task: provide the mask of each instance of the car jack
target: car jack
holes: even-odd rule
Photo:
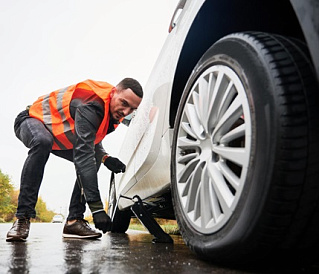
[[[135,202],[133,206],[131,206],[131,210],[134,214],[148,231],[155,237],[152,241],[154,243],[173,243],[173,239],[171,238],[169,234],[165,233],[158,223],[155,220],[147,210],[143,204],[143,202],[141,198],[137,195],[132,198]]]

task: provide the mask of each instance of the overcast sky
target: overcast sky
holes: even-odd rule
[[[0,51],[1,103],[0,112],[1,124],[0,147],[0,169],[10,176],[15,187],[19,189],[21,170],[28,151],[20,141],[14,135],[13,126],[14,120],[18,113],[42,95],[55,90],[78,82],[87,79],[106,81],[115,85],[122,79],[126,77],[136,78],[144,87],[153,66],[168,34],[169,21],[179,0],[48,0],[44,1],[34,0],[0,0]],[[51,154],[46,167],[44,177],[40,191],[40,195],[47,204],[49,209],[66,214],[75,179],[74,165]],[[106,186],[108,182],[108,171],[102,165],[99,175],[99,185],[103,202],[106,198]],[[104,139],[103,144],[107,151],[116,155],[118,151],[114,137],[110,136]],[[115,139],[120,139],[121,134]]]

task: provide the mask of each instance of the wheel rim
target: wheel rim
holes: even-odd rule
[[[222,65],[216,65],[209,68],[202,73],[192,87],[183,109],[177,135],[176,156],[175,162],[176,172],[177,190],[183,213],[193,228],[202,233],[209,234],[216,232],[230,219],[235,209],[241,194],[246,179],[251,149],[251,117],[247,95],[238,75],[229,67]]]

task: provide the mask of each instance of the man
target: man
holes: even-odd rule
[[[15,134],[29,150],[22,172],[20,190],[16,215],[17,219],[7,234],[7,241],[25,241],[29,233],[30,219],[36,216],[35,208],[46,162],[51,153],[68,160],[74,162],[77,177],[70,202],[69,213],[63,232],[63,237],[82,238],[100,238],[102,234],[92,229],[84,219],[85,207],[87,203],[92,213],[95,227],[105,233],[111,229],[111,220],[104,210],[98,187],[97,175],[101,162],[114,173],[125,172],[126,166],[119,159],[110,156],[104,151],[101,142],[106,135],[114,130],[120,121],[135,110],[139,105],[143,96],[142,86],[135,80],[131,78],[125,78],[115,87],[105,82],[89,80],[61,89],[41,97],[24,111],[17,116],[14,126]]]

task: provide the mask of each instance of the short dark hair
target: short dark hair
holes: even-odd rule
[[[124,78],[123,80],[118,83],[117,87],[121,90],[130,88],[138,97],[143,98],[143,91],[142,87],[138,81],[132,78]]]

